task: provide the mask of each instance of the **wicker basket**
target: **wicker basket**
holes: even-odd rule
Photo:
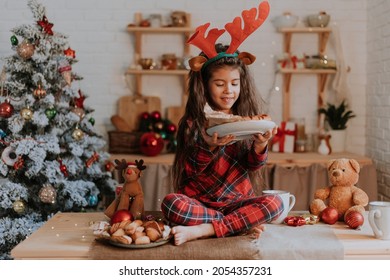
[[[143,134],[143,132],[128,132],[114,131],[110,131],[108,132],[109,136],[109,153],[127,154],[140,153],[140,139]]]

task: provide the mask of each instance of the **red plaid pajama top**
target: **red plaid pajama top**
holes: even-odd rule
[[[262,223],[268,222],[279,216],[283,209],[280,196],[267,196],[255,197],[248,171],[257,170],[266,163],[267,151],[263,154],[257,154],[253,147],[243,152],[239,152],[239,147],[237,142],[230,145],[218,147],[212,152],[206,144],[198,143],[194,148],[192,154],[185,162],[183,179],[177,193],[170,194],[165,197],[161,206],[162,211],[168,220],[177,224],[186,225],[195,225],[205,223],[213,223],[217,238],[240,233]]]

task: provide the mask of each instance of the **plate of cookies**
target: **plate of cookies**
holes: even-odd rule
[[[168,243],[172,236],[170,232],[171,230],[170,226],[166,225],[161,221],[152,220],[148,221],[136,220],[132,221],[128,220],[117,223],[111,225],[106,222],[101,222],[94,228],[94,234],[98,239],[103,240],[114,246],[133,249],[140,249],[157,247]]]

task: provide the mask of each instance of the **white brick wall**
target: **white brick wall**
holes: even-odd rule
[[[111,128],[110,117],[116,113],[116,101],[120,96],[131,94],[133,86],[127,87],[123,74],[128,66],[133,62],[133,37],[125,31],[127,24],[133,21],[134,12],[141,12],[146,16],[152,13],[159,13],[168,16],[173,9],[184,10],[192,14],[192,21],[194,26],[210,21],[215,27],[222,28],[225,23],[238,15],[241,10],[257,6],[260,0],[248,0],[241,1],[231,0],[164,0],[116,0],[111,2],[103,0],[85,0],[81,1],[71,0],[41,0],[46,7],[49,20],[54,23],[54,30],[68,35],[71,46],[76,52],[78,62],[73,69],[84,77],[81,86],[90,97],[85,102],[96,109],[94,117],[99,130],[104,133]],[[331,25],[337,24],[340,29],[345,61],[351,68],[348,78],[352,93],[355,98],[350,105],[359,116],[351,121],[348,132],[348,150],[365,155],[366,143],[366,94],[367,78],[371,78],[375,73],[370,72],[370,76],[366,76],[367,47],[377,53],[376,57],[379,61],[382,50],[374,50],[373,40],[367,45],[366,31],[367,27],[366,0],[288,0],[282,1],[270,0],[271,10],[270,19],[288,10],[301,17],[324,10],[332,16]],[[274,57],[282,53],[282,36],[276,32],[269,19],[261,29],[248,39],[239,49],[253,52],[258,59],[252,67],[258,88],[264,98],[269,96],[274,76]],[[291,88],[293,95],[292,117],[306,117],[307,132],[316,132],[316,96],[317,86],[315,76],[293,77]],[[12,54],[10,46],[10,29],[24,23],[32,23],[32,18],[25,1],[19,0],[0,0],[0,57]],[[179,105],[182,80],[176,77],[165,78],[159,77],[145,77],[144,94],[164,97],[162,103],[164,107],[170,105]],[[180,40],[172,38],[162,40],[154,38],[145,38],[144,47],[144,54],[157,58],[161,53],[173,50],[179,51]],[[297,54],[304,52],[315,54],[317,50],[315,35],[296,35],[293,39],[293,51]],[[281,121],[281,92],[271,93],[269,112],[275,121]],[[368,86],[376,91],[386,91],[380,86],[371,82]],[[372,28],[372,36],[385,34],[385,28],[380,32]],[[331,40],[328,49],[328,55],[335,57]],[[371,61],[369,69],[374,68],[379,62]],[[387,21],[384,12],[379,9],[384,15],[377,20]],[[382,41],[383,47],[390,44],[388,39]],[[375,80],[386,79],[385,72]],[[277,85],[281,86],[281,77],[277,76]],[[381,37],[375,37],[375,41],[380,41]],[[199,51],[193,47],[193,54]],[[156,44],[161,50],[156,51]],[[332,80],[327,83],[329,88]],[[209,9],[204,10],[207,4]]]
[[[390,24],[388,17],[390,10],[390,1],[385,1],[375,0],[373,1],[368,1],[367,10],[368,20],[367,25],[368,29],[367,36],[367,48],[369,55],[367,61],[367,128],[366,132],[367,138],[367,149],[368,155],[374,159],[377,168],[379,195],[379,199],[384,200],[390,200],[390,94]]]

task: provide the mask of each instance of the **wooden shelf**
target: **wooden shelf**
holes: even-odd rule
[[[126,72],[126,74],[137,75],[184,75],[184,76],[188,75],[189,70],[154,70],[156,69],[147,70],[131,69],[129,68]]]
[[[320,108],[325,104],[325,86],[327,81],[328,75],[337,73],[337,70],[333,69],[285,69],[285,68],[278,71],[283,75],[283,120],[286,121],[290,119],[290,108],[291,98],[290,87],[292,75],[299,74],[315,74],[317,77],[317,93],[318,97],[317,100],[317,107]],[[305,27],[301,28],[282,28],[278,29],[278,32],[283,34],[284,41],[283,42],[283,52],[291,54],[291,43],[293,34],[318,34],[318,53],[321,55],[325,55],[327,43],[331,32],[331,28],[323,28],[319,27],[315,28],[311,27]],[[319,128],[320,124],[320,120],[318,117],[317,125]]]
[[[190,33],[194,32],[194,29],[190,27],[144,27],[132,26],[127,27],[127,29],[128,32],[133,32],[152,33],[186,33],[186,32]]]

